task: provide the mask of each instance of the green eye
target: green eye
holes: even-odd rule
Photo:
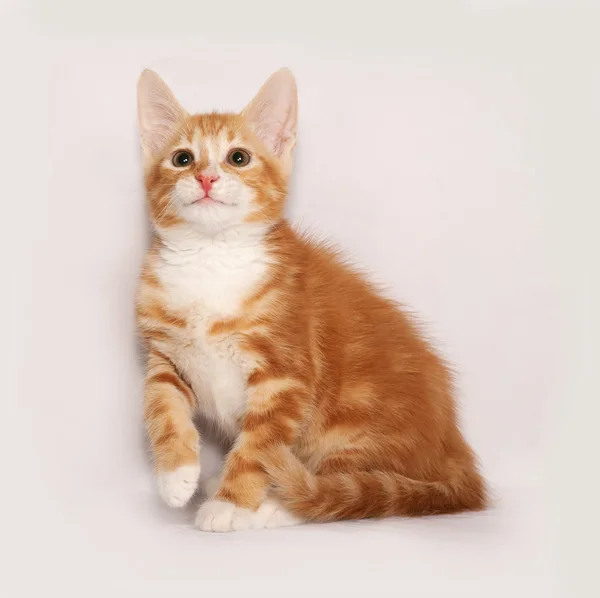
[[[183,150],[177,152],[173,155],[172,164],[177,167],[185,167],[190,165],[193,163],[194,159],[193,155],[188,151]]]
[[[231,165],[237,167],[241,167],[245,166],[249,163],[251,158],[250,154],[246,150],[240,149],[234,149],[229,152],[227,158],[227,162]]]

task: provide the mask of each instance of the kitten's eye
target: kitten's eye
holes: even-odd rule
[[[228,154],[227,158],[227,162],[231,165],[237,167],[241,167],[245,166],[249,163],[251,158],[250,154],[246,150],[240,149],[234,149]]]
[[[185,167],[190,165],[193,163],[194,159],[193,155],[187,151],[183,150],[175,153],[172,159],[172,164],[177,167]]]

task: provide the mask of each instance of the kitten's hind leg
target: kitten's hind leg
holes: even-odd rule
[[[266,528],[288,527],[301,524],[302,520],[289,512],[277,501],[273,499],[266,499],[261,505],[255,514],[253,529]]]

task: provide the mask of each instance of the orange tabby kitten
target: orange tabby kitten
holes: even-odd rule
[[[198,414],[213,423],[232,444],[221,475],[206,486],[209,499],[200,506],[195,524],[207,532],[290,525],[301,522],[399,515],[422,515],[483,509],[487,498],[472,452],[458,428],[450,373],[407,316],[342,261],[334,251],[295,232],[282,216],[297,127],[297,90],[290,70],[275,72],[241,114],[187,114],[157,74],[145,70],[138,83],[138,106],[148,202],[155,233],[141,273],[137,307],[138,324],[149,350],[145,383],[145,417],[160,493],[168,505],[181,506],[191,498],[198,486],[200,438],[192,419]]]

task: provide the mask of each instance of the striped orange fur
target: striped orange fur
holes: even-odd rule
[[[201,505],[196,521],[202,530],[216,531],[285,525],[301,522],[399,515],[423,515],[483,509],[487,494],[472,451],[459,430],[451,376],[448,369],[400,306],[383,296],[331,248],[295,231],[282,216],[296,132],[297,100],[293,76],[284,69],[273,75],[241,114],[188,115],[159,77],[147,70],[140,79],[138,98],[148,204],[155,232],[140,278],[137,307],[139,329],[149,348],[145,393],[145,416],[161,493],[175,507],[188,501],[198,485],[200,441],[192,420],[197,414],[211,421],[233,445],[209,499]]]

